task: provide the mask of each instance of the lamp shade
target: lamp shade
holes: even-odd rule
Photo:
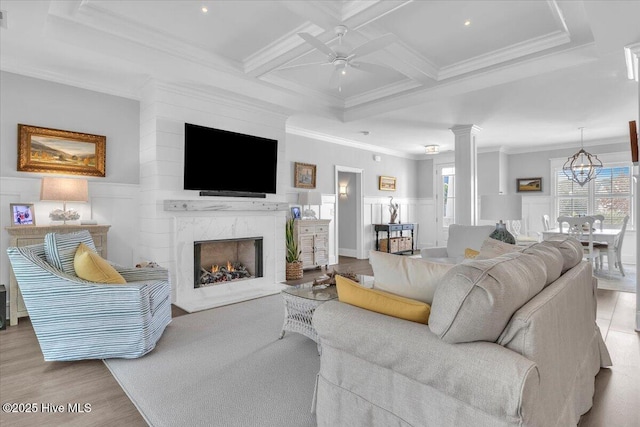
[[[83,202],[88,202],[88,181],[84,179],[62,178],[52,177],[42,177],[40,200],[44,201]]]
[[[315,191],[305,192],[299,193],[298,198],[298,203],[301,205],[322,205],[322,193]]]
[[[486,220],[522,220],[522,197],[519,195],[483,195],[481,198],[481,219]]]

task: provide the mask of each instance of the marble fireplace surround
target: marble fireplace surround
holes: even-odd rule
[[[176,269],[174,286],[176,290],[174,304],[189,313],[278,293],[284,286],[278,279],[284,269],[284,217],[289,204],[274,202],[245,202],[164,200],[164,210],[174,214],[172,237]],[[194,288],[194,241],[263,237],[263,277],[198,288]]]

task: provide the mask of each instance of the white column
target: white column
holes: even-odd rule
[[[476,135],[482,129],[474,125],[455,125],[451,129],[455,136],[455,177],[456,183],[455,206],[455,223],[463,225],[476,225],[478,218],[477,185],[477,158]]]
[[[640,60],[640,42],[625,47],[625,56],[628,74],[628,78],[636,81],[639,111],[640,111],[640,80],[638,64]],[[635,215],[635,225],[637,230],[640,224],[640,195],[637,191],[640,189],[637,181],[640,180],[640,176],[638,176],[638,166],[634,166],[634,174],[636,174],[635,187],[636,202]],[[636,323],[635,330],[640,332],[640,275],[636,275]],[[636,235],[636,272],[640,264],[640,235]],[[640,126],[640,115],[636,120],[637,127]]]

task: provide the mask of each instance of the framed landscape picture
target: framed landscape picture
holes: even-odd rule
[[[542,192],[542,183],[541,185],[542,177],[536,178],[517,178],[517,192]]]
[[[18,171],[72,174],[105,177],[105,161],[106,137],[104,136],[18,124]]]
[[[11,226],[35,226],[36,224],[34,208],[34,204],[18,203],[10,203],[11,217]]]
[[[301,188],[316,189],[316,165],[312,164],[302,163],[295,162],[295,180],[294,187]]]
[[[396,189],[396,178],[394,177],[384,176],[380,176],[379,179],[379,190],[388,191],[395,191]]]

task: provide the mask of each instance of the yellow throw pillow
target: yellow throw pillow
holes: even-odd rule
[[[74,258],[74,268],[77,276],[85,280],[98,283],[111,284],[126,284],[125,280],[107,261],[102,258],[85,244],[81,243],[77,249]]]
[[[466,248],[464,254],[464,258],[467,259],[473,259],[481,252],[470,248]]]
[[[339,301],[375,312],[395,317],[420,323],[427,324],[430,313],[430,305],[423,302],[403,297],[379,290],[366,288],[351,280],[340,276],[336,276],[336,283]]]

